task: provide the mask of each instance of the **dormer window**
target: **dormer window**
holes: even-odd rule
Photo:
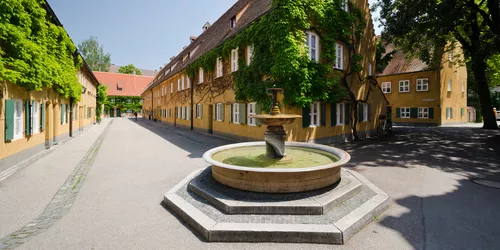
[[[236,24],[236,16],[235,16],[231,18],[230,23],[230,27],[231,29],[235,28]]]
[[[122,87],[118,82],[117,84],[117,89],[118,91],[122,91]]]

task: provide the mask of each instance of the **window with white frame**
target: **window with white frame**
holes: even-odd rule
[[[184,90],[185,88],[185,76],[181,76],[181,89]]]
[[[462,93],[466,92],[465,91],[465,81],[462,81]]]
[[[223,62],[221,57],[219,57],[218,59],[217,57],[216,67],[217,65],[216,70],[217,70],[216,74],[216,78],[224,76],[223,75]]]
[[[348,12],[349,10],[348,0],[342,0],[341,5],[343,6],[341,6],[344,11]]]
[[[179,118],[181,118],[181,107],[177,107],[177,113],[176,117]]]
[[[311,104],[310,111],[310,126],[313,127],[320,126],[320,103],[318,102],[314,102]]]
[[[189,77],[187,76],[186,75],[186,80],[187,84],[186,82],[186,87],[188,90],[191,86],[191,81]]]
[[[451,119],[452,117],[452,108],[446,108],[446,119]]]
[[[233,119],[233,123],[238,124],[239,124],[239,103],[234,103],[233,106],[233,115],[232,113]]]
[[[408,80],[401,80],[403,81],[399,81],[399,92],[410,92],[410,81]]]
[[[203,118],[202,117],[202,108],[203,104],[197,104],[196,113],[196,117],[199,119]]]
[[[181,110],[181,119],[186,119],[186,107],[182,107]]]
[[[40,107],[38,102],[34,101],[35,102],[32,102],[31,110],[32,118],[32,134],[36,134],[39,133],[39,124],[40,120],[39,119],[39,111]]]
[[[344,112],[345,110],[345,104],[343,103],[337,103],[336,106],[336,125],[338,125],[339,126],[344,124],[344,120],[345,116]]]
[[[336,58],[334,68],[342,70],[343,68],[343,46],[341,44],[337,43],[336,44]]]
[[[305,32],[306,38],[306,45],[308,49],[309,57],[310,60],[318,62],[319,60],[319,36],[315,33],[311,31],[307,31]]]
[[[410,118],[410,108],[408,107],[402,107],[404,108],[400,108],[400,117],[403,118]]]
[[[429,118],[429,108],[427,107],[419,107],[418,110],[418,118]]]
[[[23,125],[22,121],[23,111],[23,102],[20,100],[14,100],[15,104],[14,117],[14,135],[13,140],[19,139],[23,137]]]
[[[200,67],[199,70],[198,76],[199,84],[204,82],[204,72],[203,68]]]
[[[115,99],[111,99],[111,103],[115,103]]]
[[[426,78],[422,78],[424,79],[417,79],[416,82],[416,91],[428,91],[428,79]]]
[[[249,126],[256,126],[256,122],[255,118],[251,117],[252,115],[256,115],[256,104],[254,101],[253,103],[249,103],[247,106],[248,112],[247,110],[248,117],[247,121]]]
[[[254,49],[254,45],[252,44],[253,45],[249,45],[247,48],[247,65],[250,65],[251,64],[252,56],[253,58]]]
[[[383,93],[391,93],[391,82],[383,82],[382,85],[382,89]]]
[[[177,91],[180,91],[181,89],[181,80],[179,77],[178,82]]]
[[[173,91],[173,82],[171,82],[170,87],[170,92],[172,95]]]
[[[238,48],[231,50],[231,72],[235,72],[238,71]]]
[[[450,92],[452,91],[452,81],[453,80],[449,79],[447,85],[447,91]]]
[[[222,115],[223,109],[223,104],[221,103],[217,103],[216,108],[216,120],[218,121],[222,121],[223,119],[223,113]]]
[[[451,63],[453,60],[453,51],[449,51],[448,57],[449,57],[448,59]]]
[[[372,64],[370,61],[368,64],[368,75],[371,76],[372,76]]]
[[[368,116],[369,108],[368,104],[364,103],[360,104],[363,106],[363,113],[362,122],[368,121]]]

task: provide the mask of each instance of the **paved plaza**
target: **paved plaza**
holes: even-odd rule
[[[375,138],[353,143],[341,143],[333,145],[346,150],[353,156],[348,168],[361,174],[389,195],[391,204],[388,210],[342,246],[302,244],[248,243],[206,243],[161,203],[164,194],[193,171],[208,166],[201,157],[208,149],[233,142],[203,134],[169,127],[141,119],[137,122],[124,118],[105,120],[34,162],[21,168],[0,183],[0,247],[16,247],[23,249],[255,249],[496,249],[500,243],[500,190],[474,184],[471,179],[484,178],[500,181],[500,131],[485,131],[473,126],[428,128],[395,128],[394,135],[380,140]]]

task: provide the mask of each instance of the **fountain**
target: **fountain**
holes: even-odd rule
[[[268,115],[259,114],[252,116],[268,128],[264,135],[265,141],[231,144],[209,150],[203,156],[204,160],[211,165],[207,168],[195,171],[165,194],[164,203],[204,237],[207,241],[256,242],[289,242],[343,244],[388,207],[388,196],[358,173],[340,167],[350,161],[350,154],[340,149],[320,144],[293,142],[287,142],[286,133],[283,125],[290,124],[302,116],[281,114],[277,98],[278,93],[283,93],[283,89],[272,88],[267,91],[274,98],[271,109]]]

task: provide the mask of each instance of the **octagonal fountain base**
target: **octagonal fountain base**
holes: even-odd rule
[[[297,193],[278,194],[249,192],[231,188],[223,185],[213,179],[211,167],[195,171],[164,195],[164,202],[167,206],[206,240],[210,242],[284,242],[307,243],[342,244],[376,218],[387,208],[389,203],[388,196],[358,173],[344,169],[340,170],[340,180],[330,186],[312,191]]]

